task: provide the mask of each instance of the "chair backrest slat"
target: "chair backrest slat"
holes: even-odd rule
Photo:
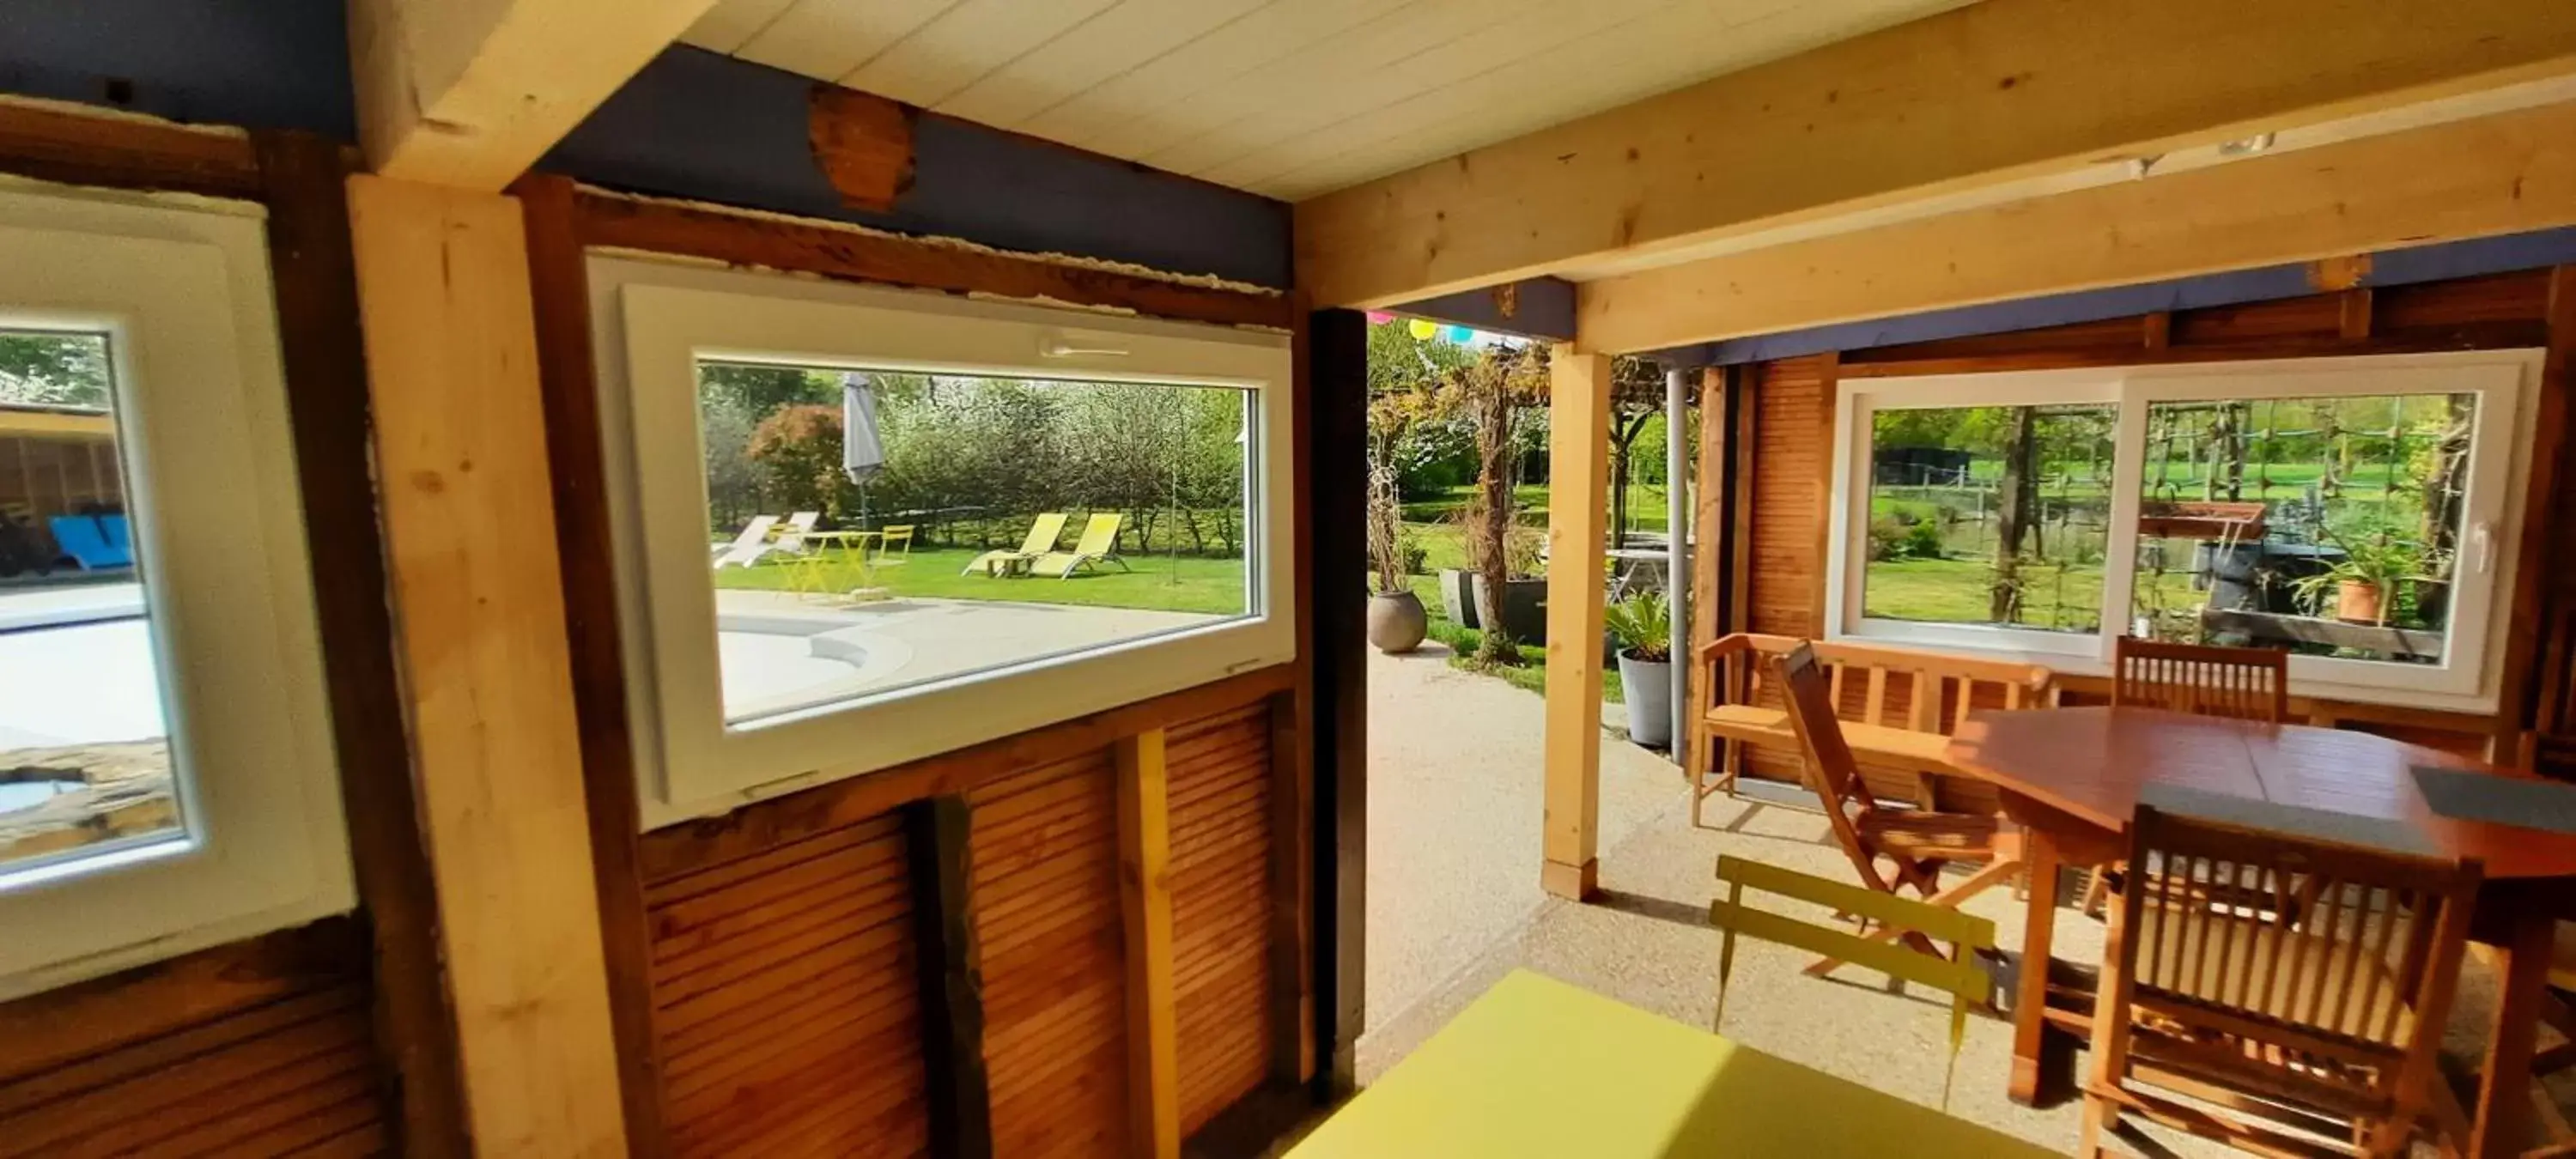
[[[2280,723],[2287,717],[2287,652],[2279,649],[2216,647],[2144,640],[2124,635],[2116,640],[2113,705],[2161,708],[2178,712]]]
[[[1817,792],[1823,803],[1833,834],[1864,882],[1873,890],[1888,891],[1891,886],[1877,868],[1875,854],[1864,846],[1855,820],[1875,811],[1875,805],[1858,770],[1856,760],[1844,737],[1827,677],[1821,671],[1813,647],[1802,643],[1777,662],[1778,675],[1789,721],[1798,738]]]
[[[2111,1075],[2126,1075],[2130,1037],[2152,1033],[2206,1059],[2225,1057],[2233,1078],[2252,1078],[2280,1089],[2324,1094],[2369,1112],[2420,1112],[2455,984],[2481,868],[2476,861],[2454,862],[2325,842],[2164,813],[2142,804],[2133,823],[2128,862],[2133,884],[2123,892],[2113,935],[2108,1011],[2151,1010],[2158,1018],[2119,1032],[2103,1061]]]

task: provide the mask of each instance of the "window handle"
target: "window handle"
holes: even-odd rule
[[[2481,521],[2471,527],[2470,540],[2475,560],[2474,571],[2479,574],[2488,574],[2493,562],[2494,544],[2491,522]]]
[[[1051,339],[1041,345],[1040,352],[1044,357],[1059,358],[1093,356],[1122,357],[1128,355],[1130,351],[1123,349],[1079,346],[1063,339]]]

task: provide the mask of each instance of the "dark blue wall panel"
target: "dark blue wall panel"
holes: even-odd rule
[[[123,107],[175,120],[249,127],[306,129],[353,141],[354,117],[343,0],[0,0],[0,92]],[[131,96],[120,103],[117,85],[131,85]]]
[[[611,187],[845,221],[901,232],[959,237],[1003,249],[1058,252],[1285,288],[1291,275],[1287,206],[1276,201],[950,119],[925,116],[915,132],[915,184],[888,214],[845,209],[814,163],[806,133],[809,79],[692,48],[674,47],[627,84],[546,158],[542,166]]]

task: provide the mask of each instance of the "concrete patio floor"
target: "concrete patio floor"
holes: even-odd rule
[[[1356,1048],[1360,1080],[1370,1083],[1512,968],[1528,967],[1697,1027],[1711,1024],[1719,937],[1705,922],[1716,856],[1730,853],[1842,881],[1852,872],[1818,812],[1719,797],[1710,800],[1703,829],[1691,827],[1681,773],[1657,755],[1605,737],[1602,780],[1601,900],[1577,905],[1539,892],[1540,698],[1490,679],[1446,668],[1446,656],[1427,650],[1413,657],[1372,656],[1367,1030]],[[1742,939],[1722,1032],[1751,1046],[1921,1103],[1940,1103],[1948,1039],[1947,1003],[1923,991],[1893,988],[1881,977],[1848,966],[1826,980],[1802,976],[1809,955]],[[2060,1150],[2072,1150],[2080,1129],[2080,1102],[2071,1098],[2044,1109],[2021,1108],[2005,1096],[2012,1026],[1994,1015],[1972,1015],[1948,1107],[1951,1113]],[[2453,1065],[2474,1066],[2492,1007],[2493,975],[2473,960],[2466,970],[2445,1053]],[[1967,907],[1994,920],[2011,962],[1999,973],[1999,1000],[2009,1001],[2025,912],[2009,888],[1997,888]],[[2067,908],[2056,916],[2057,954],[2067,961],[2098,963],[2105,927]],[[2231,1154],[2216,1145],[2149,1127],[2147,1136],[2176,1156]],[[2551,1085],[2562,1106],[2576,1093],[2576,1075],[2563,1075]]]

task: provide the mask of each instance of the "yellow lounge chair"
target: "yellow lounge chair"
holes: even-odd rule
[[[1001,575],[1005,564],[1017,561],[1031,561],[1052,552],[1067,520],[1065,513],[1039,513],[1020,548],[1016,550],[992,550],[980,554],[961,571],[961,575],[981,570],[990,575]]]
[[[1070,552],[1048,552],[1031,563],[1030,569],[1033,574],[1070,579],[1076,570],[1100,562],[1115,562],[1123,571],[1131,570],[1116,553],[1116,543],[1122,520],[1118,513],[1091,515],[1074,550]]]

